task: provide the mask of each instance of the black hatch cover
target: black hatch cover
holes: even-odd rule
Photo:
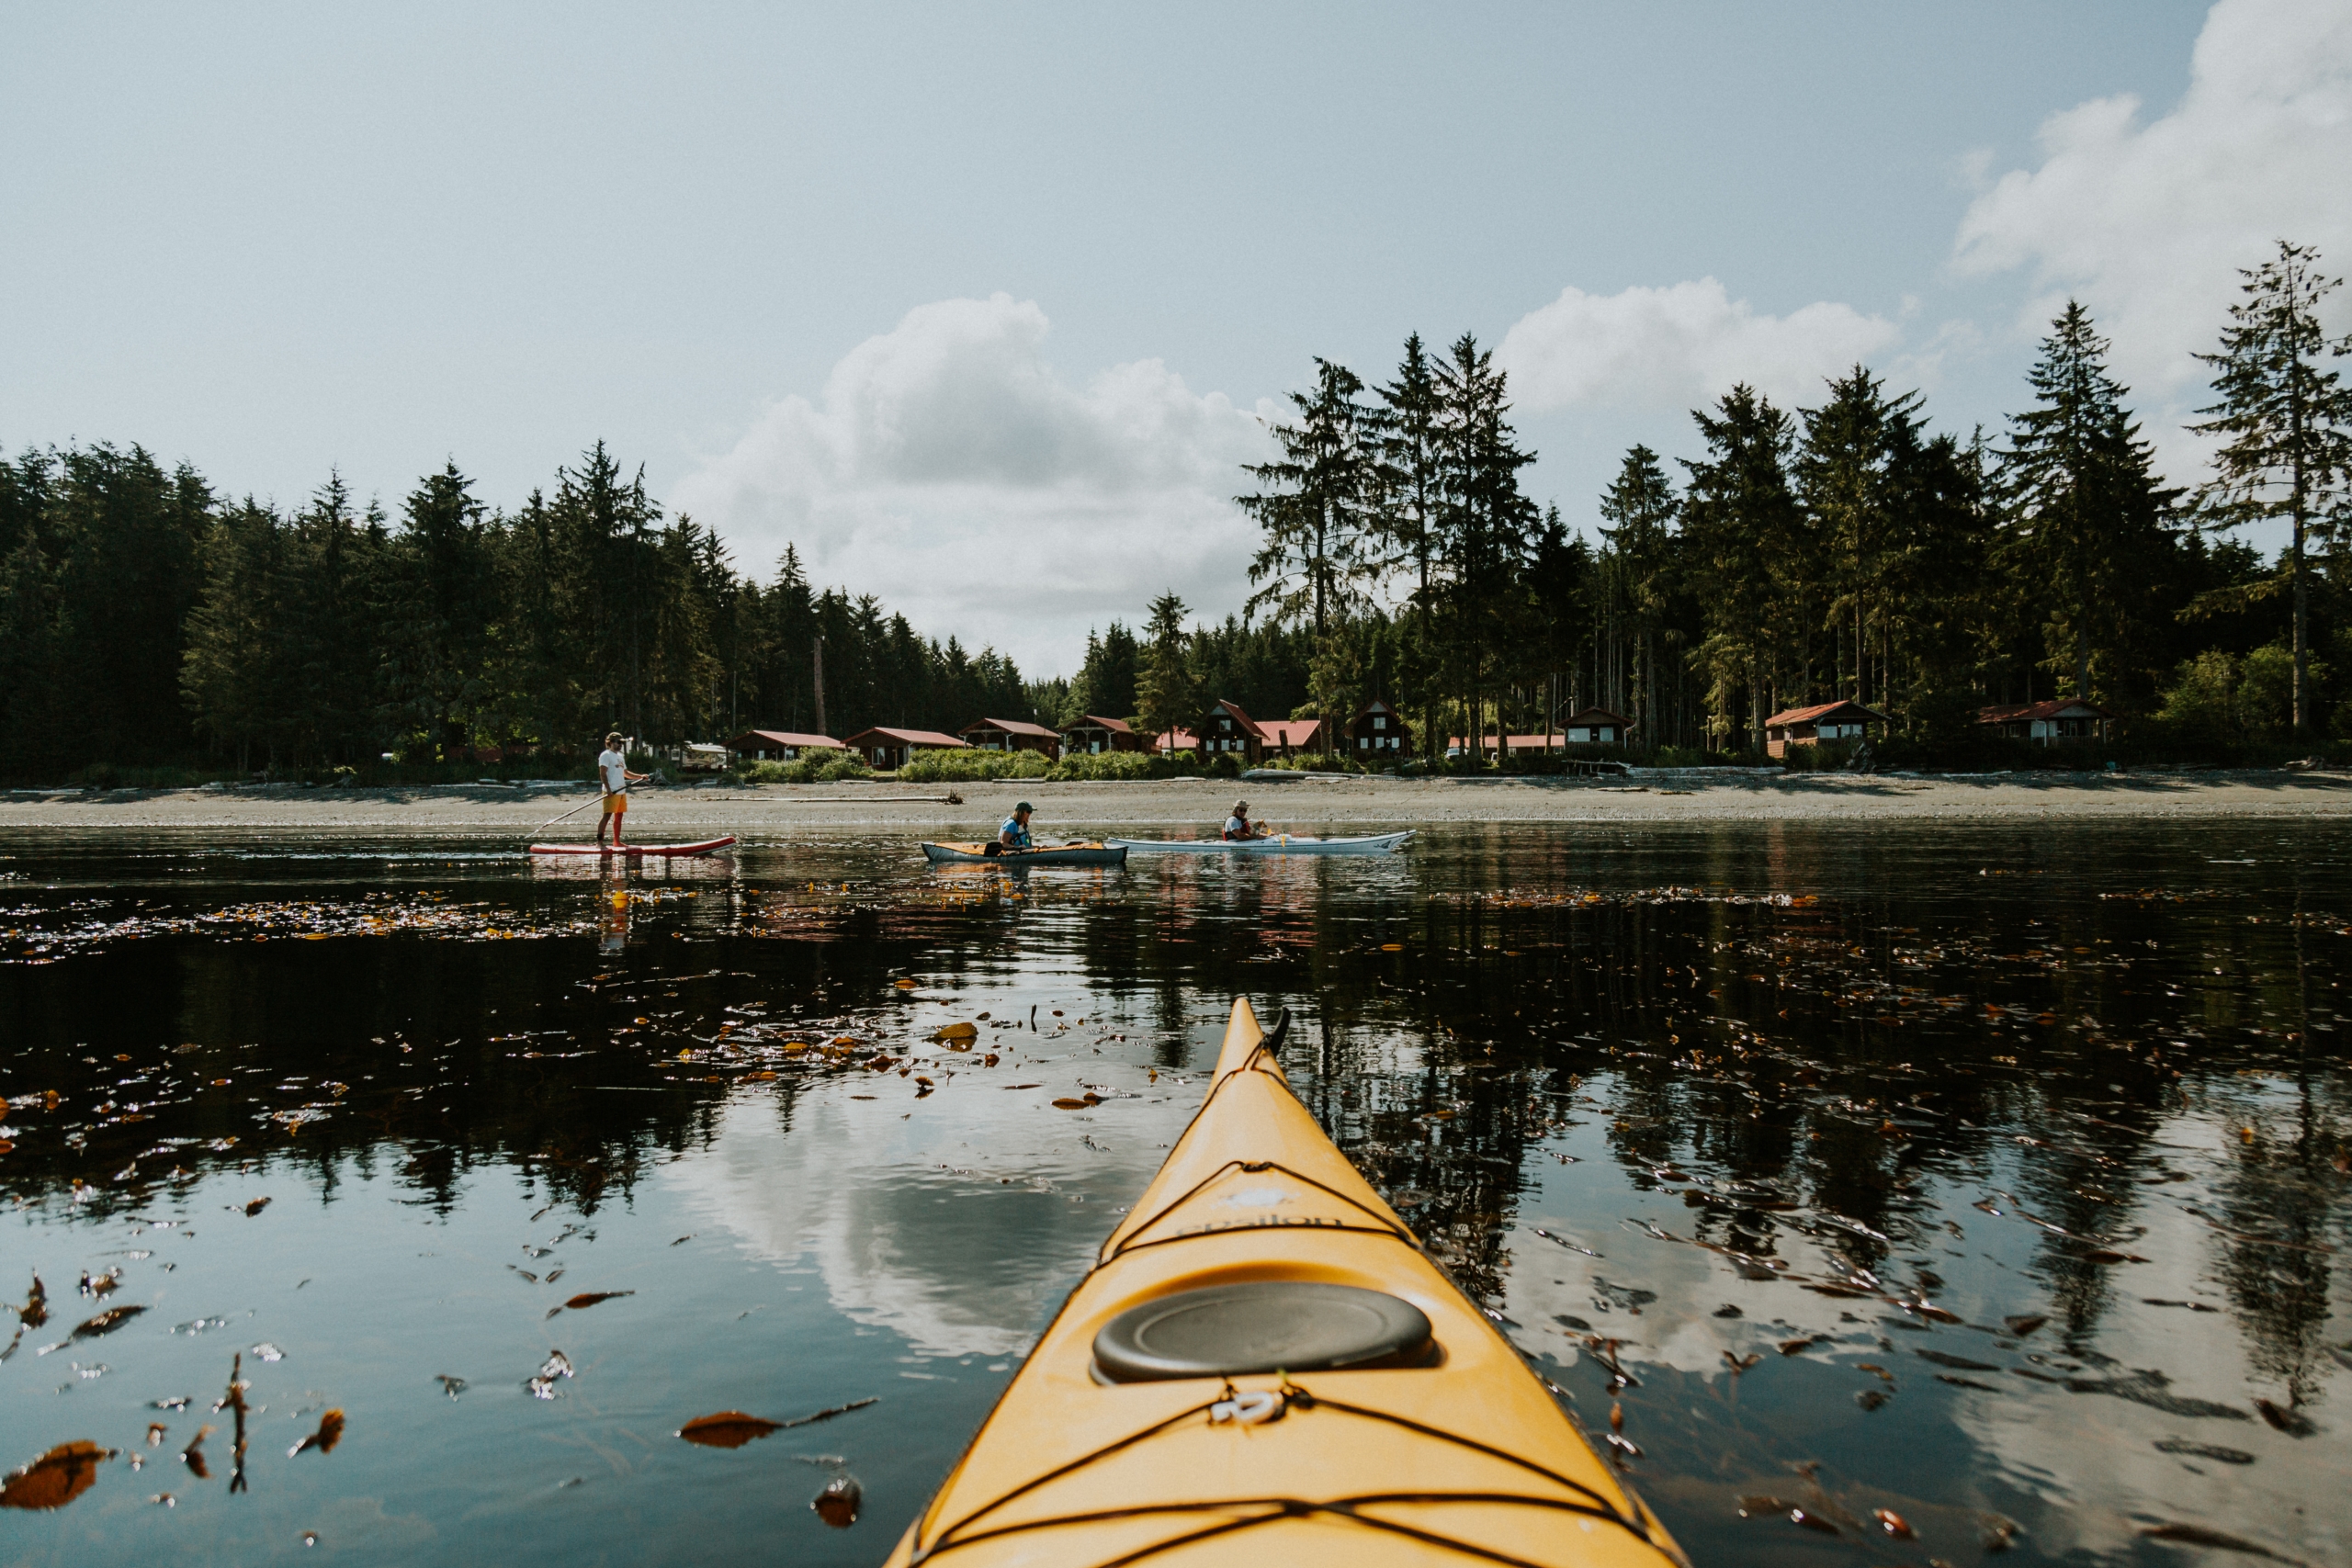
[[[1193,1290],[1151,1300],[1118,1314],[1097,1334],[1092,1350],[1101,1373],[1114,1382],[1403,1364],[1418,1361],[1430,1350],[1432,1330],[1425,1314],[1408,1302],[1383,1292],[1346,1285],[1286,1280],[1249,1282]]]

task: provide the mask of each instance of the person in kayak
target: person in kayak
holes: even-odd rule
[[[1252,823],[1248,815],[1248,803],[1244,800],[1238,800],[1233,807],[1232,814],[1225,823],[1221,837],[1225,840],[1248,840],[1270,836],[1262,822]]]
[[[624,818],[628,803],[627,787],[630,783],[646,781],[651,775],[628,771],[621,733],[613,731],[605,737],[605,750],[598,756],[597,766],[604,794],[596,842],[602,848],[608,825],[613,830],[612,845],[616,850],[624,847]]]
[[[1023,801],[1017,805],[1012,814],[1001,826],[997,842],[997,852],[1001,853],[1010,851],[1027,851],[1034,847],[1028,823],[1034,809],[1030,802]]]

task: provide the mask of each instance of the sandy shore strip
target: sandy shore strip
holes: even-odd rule
[[[2133,819],[2191,818],[2326,818],[2352,816],[2352,773],[2239,773],[1925,776],[1745,773],[1719,781],[1681,778],[1645,784],[1555,778],[1407,780],[1302,773],[1273,779],[1049,784],[1032,780],[922,785],[876,783],[764,786],[685,785],[644,789],[628,816],[633,841],[679,843],[730,833],[755,840],[831,827],[902,832],[934,839],[986,838],[1020,798],[1035,801],[1040,839],[1109,832],[1142,837],[1212,835],[1238,796],[1272,825],[1304,833],[1370,831],[1457,823]],[[279,829],[430,835],[492,831],[541,836],[540,823],[589,795],[580,784],[353,790],[277,785],[175,791],[14,791],[0,795],[0,830]],[[597,817],[593,807],[542,833],[554,841],[593,838]]]

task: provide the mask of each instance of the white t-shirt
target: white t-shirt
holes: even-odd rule
[[[625,755],[618,750],[605,750],[597,760],[597,764],[603,775],[605,793],[616,794],[622,792],[627,784],[627,768]]]
[[[1225,826],[1225,832],[1228,838],[1248,837],[1250,832],[1250,824],[1238,816],[1229,817]]]

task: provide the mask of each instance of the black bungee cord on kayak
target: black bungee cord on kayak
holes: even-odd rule
[[[1384,1235],[1415,1246],[1408,1231],[1380,1218],[1377,1213],[1357,1200],[1277,1161],[1231,1160],[1216,1169],[1147,1221],[1130,1228],[1130,1237],[1136,1236],[1229,1173],[1238,1170],[1245,1173],[1279,1172],[1365,1213],[1376,1223],[1369,1224],[1337,1223],[1311,1224],[1308,1228]],[[1189,1231],[1176,1235],[1148,1239],[1132,1239],[1106,1248],[1098,1263],[1099,1268],[1132,1251],[1221,1233],[1215,1231]]]
[[[1354,1198],[1277,1161],[1232,1160],[1216,1168],[1148,1218],[1121,1227],[1131,1239],[1113,1245],[1107,1241],[1095,1267],[1103,1267],[1129,1251],[1184,1240],[1204,1233],[1191,1232],[1147,1240],[1134,1239],[1227,1174],[1237,1169],[1246,1173],[1275,1171],[1319,1190],[1366,1214],[1373,1224],[1335,1224],[1314,1227],[1387,1235],[1419,1249],[1410,1232]],[[1291,1013],[1286,1007],[1238,1068],[1217,1078],[1193,1120],[1196,1125],[1226,1085],[1243,1072],[1261,1070],[1261,1057],[1275,1062],[1279,1076],[1278,1052],[1291,1025]]]
[[[1185,1409],[1071,1460],[1001,1495],[937,1531],[927,1543],[917,1537],[909,1562],[918,1565],[956,1548],[1036,1530],[1153,1517],[1253,1510],[1246,1518],[1227,1518],[1103,1561],[1093,1568],[1123,1568],[1158,1554],[1278,1520],[1328,1515],[1505,1568],[1553,1568],[1546,1564],[1452,1539],[1363,1511],[1385,1505],[1437,1504],[1507,1505],[1555,1510],[1611,1524],[1664,1551],[1643,1517],[1629,1517],[1597,1490],[1508,1450],[1390,1412],[1317,1396],[1284,1374],[1271,1410],[1241,1394],[1228,1376],[1218,1397]],[[1075,1513],[990,1528],[974,1529],[986,1517],[1035,1491],[1195,1418],[1251,1424],[1282,1418],[1292,1411],[1329,1413],[1385,1423],[1532,1472],[1570,1494],[1563,1498],[1515,1492],[1390,1492],[1320,1499],[1270,1495],[1152,1504]],[[1420,1251],[1412,1233],[1344,1193],[1274,1161],[1232,1161],[1219,1168],[1151,1217],[1125,1228],[1134,1238],[1231,1171],[1278,1171],[1364,1212],[1374,1224],[1318,1226],[1385,1235]],[[1287,1008],[1238,1068],[1220,1077],[1204,1099],[1199,1118],[1225,1084],[1242,1071],[1260,1070],[1261,1056],[1273,1060],[1291,1022]],[[1106,1267],[1130,1250],[1222,1233],[1195,1231],[1159,1238],[1132,1240],[1103,1251],[1094,1269]]]
[[[939,1531],[928,1544],[917,1543],[909,1561],[919,1564],[953,1549],[1023,1532],[1127,1518],[1260,1508],[1268,1511],[1170,1538],[1095,1565],[1114,1568],[1213,1537],[1285,1518],[1330,1514],[1470,1557],[1516,1568],[1555,1567],[1448,1538],[1360,1511],[1385,1504],[1499,1504],[1551,1509],[1615,1525],[1655,1547],[1659,1545],[1642,1520],[1626,1518],[1594,1489],[1506,1450],[1388,1412],[1320,1398],[1285,1376],[1282,1389],[1284,1410],[1326,1411],[1388,1423],[1526,1470],[1577,1495],[1567,1499],[1507,1492],[1390,1492],[1323,1499],[1269,1495],[1151,1504],[1070,1514],[967,1532],[980,1518],[1029,1493],[1197,1416],[1209,1416],[1216,1404],[1234,1400],[1238,1392],[1228,1379],[1218,1399],[1187,1408],[1011,1489]]]

